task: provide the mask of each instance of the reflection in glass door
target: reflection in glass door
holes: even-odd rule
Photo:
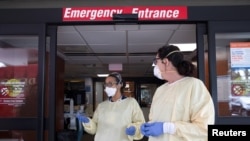
[[[151,104],[152,102],[152,100],[154,93],[159,85],[156,83],[142,83],[139,88],[140,90],[140,98],[139,102],[140,100],[140,105],[143,112],[144,116],[147,122],[148,120],[149,122],[149,117],[148,119]]]
[[[32,118],[37,117],[37,109],[38,111],[37,102],[37,87],[38,65],[38,36],[16,35],[10,35],[6,36],[1,34],[0,39],[0,112],[0,120],[4,118]],[[29,130],[24,131],[18,130],[0,130],[0,139],[23,139],[26,141],[32,140],[36,140],[36,132]]]
[[[245,117],[250,116],[250,61],[249,63],[250,57],[250,44],[249,39],[250,33],[242,32],[237,33],[217,33],[215,37],[216,37],[216,46],[217,78],[217,90],[218,108],[219,116],[234,117]]]
[[[156,91],[157,87],[157,84],[141,84],[140,89],[141,89],[140,100],[140,106],[143,107],[150,107],[151,103],[152,103],[152,99],[155,91]]]

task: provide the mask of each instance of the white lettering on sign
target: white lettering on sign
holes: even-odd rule
[[[183,6],[176,6],[172,7],[166,6],[143,6],[131,7],[127,6],[129,7],[81,7],[63,8],[63,21],[84,21],[103,20],[101,21],[108,20],[112,20],[113,15],[116,14],[138,14],[138,20],[168,20],[175,19],[173,20],[180,19],[187,19],[187,7]]]
[[[138,14],[138,17],[143,19],[148,18],[177,18],[179,15],[179,10],[150,10],[147,8],[144,10],[140,10],[137,8],[133,8],[132,13],[133,14]]]
[[[89,10],[73,10],[70,8],[66,8],[64,15],[64,18],[88,18],[90,20],[95,20],[97,18],[101,18],[99,17],[105,18],[114,16],[112,15],[115,14],[121,14],[122,12],[122,10],[117,9],[113,9],[109,10],[109,9],[104,10],[100,9],[99,10],[95,9]]]

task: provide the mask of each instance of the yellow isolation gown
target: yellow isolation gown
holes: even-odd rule
[[[208,125],[214,124],[215,113],[214,108],[214,104],[210,95],[210,94],[202,81],[198,79],[191,77],[185,77],[171,84],[166,83],[157,88],[153,98],[150,110],[149,116],[149,120],[153,122],[170,122],[174,123],[176,131],[173,135],[166,133],[157,137],[149,137],[149,141],[208,141]]]
[[[90,134],[95,134],[94,140],[97,141],[127,141],[138,140],[143,138],[143,136],[140,132],[140,128],[141,124],[145,122],[145,119],[142,111],[138,103],[134,98],[130,97],[127,98],[118,100],[119,101],[113,102],[107,100],[99,104],[96,109],[92,118],[89,123],[82,123],[86,132]],[[134,136],[130,136],[125,133],[126,128],[132,126],[130,125],[134,125],[136,128],[136,132]]]

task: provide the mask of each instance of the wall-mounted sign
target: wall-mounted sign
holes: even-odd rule
[[[0,81],[0,104],[6,104],[10,105],[23,104],[24,102],[25,95],[24,93],[25,81],[24,79],[16,79],[12,78],[14,79],[9,79],[5,81],[3,80]]]
[[[138,16],[138,20],[183,20],[187,19],[187,7],[185,6],[136,6],[138,7],[132,6],[122,6],[118,7],[71,7],[63,8],[63,13],[62,17],[63,21],[110,21],[113,19],[113,15],[116,14],[137,14]]]
[[[230,52],[231,76],[231,90],[232,96],[250,96],[250,53],[250,42],[233,42],[231,43],[230,44]]]
[[[250,42],[232,42],[231,44],[230,42],[230,46],[231,62],[231,66],[232,68],[239,67],[250,67]]]

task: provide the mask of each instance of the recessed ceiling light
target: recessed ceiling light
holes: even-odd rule
[[[169,45],[174,45],[178,47],[179,47],[180,51],[184,51],[182,52],[189,51],[193,51],[197,48],[196,43],[185,43],[183,44],[171,44]]]
[[[0,62],[0,69],[2,67],[6,67],[6,65],[2,62]]]
[[[97,74],[98,77],[106,77],[110,74]]]

